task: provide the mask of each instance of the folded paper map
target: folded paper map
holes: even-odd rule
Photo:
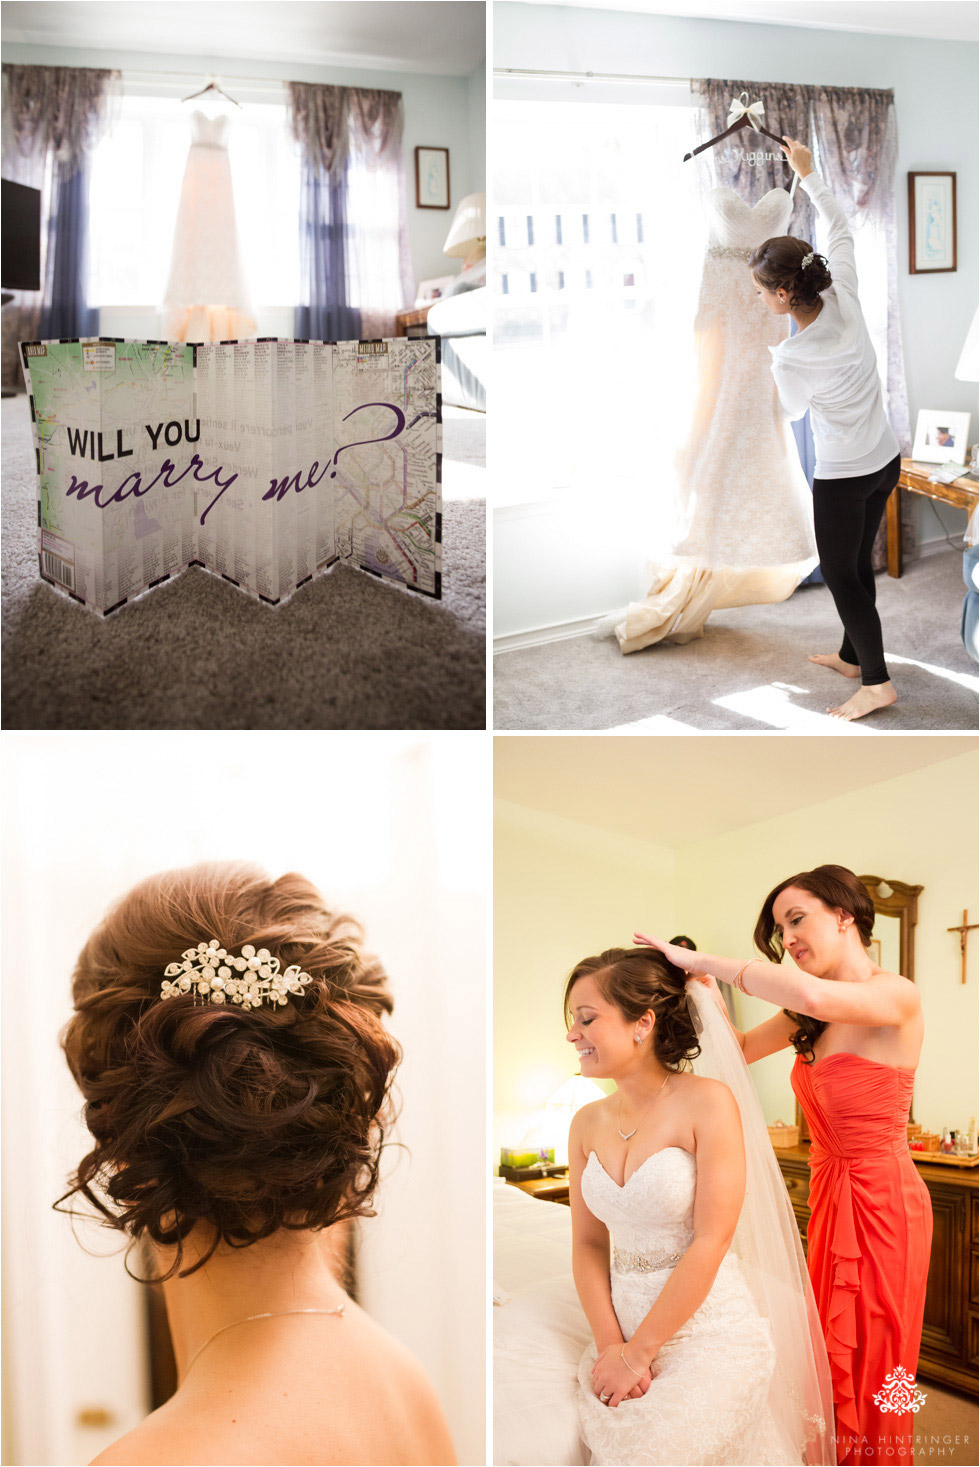
[[[195,345],[104,338],[20,343],[29,389],[36,455],[40,576],[103,615],[189,566],[202,566],[273,606],[337,560],[431,597],[441,598],[441,407],[439,338],[335,343],[266,339]]]

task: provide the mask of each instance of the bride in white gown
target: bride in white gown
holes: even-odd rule
[[[772,237],[786,234],[793,207],[793,193],[774,187],[752,207],[733,190],[722,186],[705,194],[709,233],[696,320],[697,388],[687,439],[675,460],[677,511],[673,551],[651,565],[653,578],[646,596],[609,620],[625,654],[663,640],[685,642],[699,635],[712,610],[783,601],[817,563],[811,495],[789,421],[780,409],[772,377],[770,351],[789,335],[785,316],[773,317],[760,303],[747,264],[754,249]]]
[[[569,1136],[574,1281],[595,1339],[578,1365],[580,1427],[594,1464],[827,1464],[835,1462],[829,1365],[795,1221],[741,1052],[720,1009],[721,998],[647,949],[613,949],[576,965],[566,986],[566,1013],[584,1077],[615,1079],[617,1092],[578,1111]],[[680,1068],[700,1048],[699,1075]]]

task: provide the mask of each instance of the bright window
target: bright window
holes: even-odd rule
[[[180,190],[191,139],[191,114],[197,104],[153,96],[125,95],[116,126],[96,150],[91,177],[91,233],[89,299],[94,306],[160,307],[166,287]],[[285,104],[248,103],[232,108],[229,145],[239,237],[253,306],[259,311],[295,306],[299,298],[298,230],[300,165],[287,125]],[[200,109],[213,116],[217,106],[207,99]]]
[[[671,425],[683,424],[692,363],[693,328],[706,234],[695,166],[681,162],[693,139],[692,112],[686,96],[680,104],[500,100],[495,103],[494,210],[494,333],[498,503],[542,500],[581,489],[607,498],[655,482],[657,460],[670,448]]]

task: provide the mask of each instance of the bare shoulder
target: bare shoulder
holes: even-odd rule
[[[921,995],[915,983],[906,977],[887,970],[877,969],[871,978],[882,990],[886,989],[895,994],[905,1010],[905,1017],[909,1018],[921,1010]]]
[[[599,1099],[588,1103],[578,1109],[573,1116],[569,1131],[569,1140],[581,1144],[591,1132],[594,1126],[604,1118],[609,1113],[611,1105],[611,1098],[606,1095]]]
[[[710,1122],[714,1124],[738,1117],[738,1106],[730,1087],[722,1081],[704,1076],[687,1074],[684,1094],[692,1120],[696,1123]]]

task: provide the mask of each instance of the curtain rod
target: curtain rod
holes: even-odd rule
[[[670,84],[680,86],[690,86],[690,79],[675,77],[660,77],[637,74],[620,74],[586,71],[582,72],[568,71],[557,71],[521,68],[493,68],[494,77],[529,77],[545,79],[581,81],[586,80]]]

